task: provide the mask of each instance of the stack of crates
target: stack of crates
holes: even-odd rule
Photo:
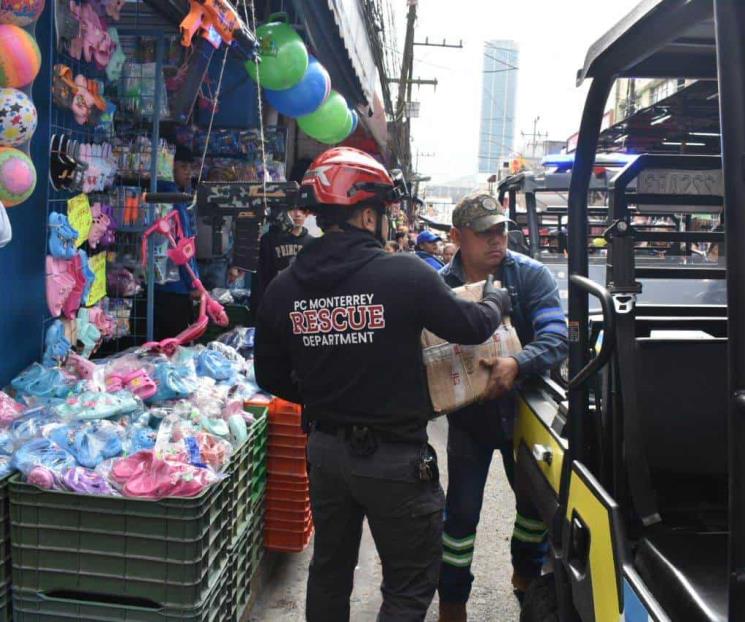
[[[0,515],[2,522],[0,526],[0,552],[3,556],[0,560],[0,622],[10,622],[12,619],[12,610],[11,577],[12,571],[9,502],[9,477],[0,480]]]
[[[37,488],[15,476],[9,482],[13,581],[13,619],[22,622],[26,620],[74,620],[95,622],[114,620],[209,622],[228,621],[230,608],[227,585],[231,510],[230,499],[231,476],[226,478],[193,498],[169,498],[158,501],[78,494]]]
[[[307,436],[301,428],[301,406],[275,398],[270,407],[269,420],[268,477],[266,507],[265,545],[268,550],[287,552],[301,552],[308,544],[313,532],[313,527],[310,503],[306,453],[307,445]]]
[[[259,404],[247,404],[245,409],[253,415],[254,421],[250,428],[247,441],[236,453],[236,468],[231,502],[233,509],[233,518],[231,526],[230,563],[231,621],[238,622],[243,617],[252,600],[253,595],[253,582],[263,554],[264,495],[266,480],[267,417],[267,408]]]

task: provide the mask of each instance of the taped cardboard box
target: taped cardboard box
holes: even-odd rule
[[[482,344],[469,346],[449,343],[426,330],[422,334],[423,359],[425,364],[430,396],[436,416],[449,414],[477,401],[486,389],[490,373],[489,368],[482,366],[479,361],[509,356],[518,353],[522,348],[519,338],[509,318],[505,318],[503,322],[492,336]],[[458,297],[476,302],[482,298],[483,282],[464,286],[453,290]]]

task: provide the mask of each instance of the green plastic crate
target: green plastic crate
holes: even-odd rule
[[[128,602],[117,602],[113,598],[106,601],[92,599],[87,594],[66,593],[60,592],[47,594],[24,590],[14,589],[13,594],[14,618],[17,622],[74,620],[84,622],[233,622],[231,598],[230,571],[227,566],[218,578],[213,589],[203,601],[193,608],[182,608],[174,607],[158,608],[148,607],[134,601]]]
[[[10,622],[13,620],[12,607],[12,585],[10,581],[4,583],[0,589],[0,622]]]
[[[169,498],[157,502],[119,497],[94,496],[44,490],[25,483],[15,476],[10,483],[10,499],[13,581],[18,589],[34,593],[68,592],[133,598],[161,607],[196,608],[210,593],[228,560],[229,518],[229,478],[209,488],[197,498]]]
[[[265,433],[268,416],[266,407],[252,406],[247,406],[246,410],[254,415],[256,420],[250,428],[247,440],[235,453],[231,462],[230,475],[230,499],[231,511],[230,542],[234,543],[237,539],[240,532],[245,528],[249,513],[249,509],[253,487],[253,472],[254,468],[253,455],[253,447],[256,439]]]
[[[231,591],[231,601],[233,609],[232,617],[235,622],[239,622],[243,617],[250,602],[252,593],[252,579],[254,575],[254,562],[250,548],[252,541],[250,530],[246,529],[241,534],[231,550],[230,563],[230,576],[229,580]]]

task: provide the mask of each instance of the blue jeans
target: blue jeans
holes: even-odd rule
[[[441,602],[456,603],[466,603],[469,597],[474,576],[470,573],[485,484],[494,451],[498,449],[502,454],[506,476],[514,491],[514,459],[511,439],[502,439],[497,445],[480,443],[471,433],[451,425],[448,434],[448,483],[443,540],[443,561],[438,589]],[[525,578],[539,577],[547,552],[547,529],[530,501],[518,497],[516,501],[517,513],[511,541],[511,556],[514,573]]]

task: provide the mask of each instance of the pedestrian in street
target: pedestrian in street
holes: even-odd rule
[[[457,250],[457,245],[451,242],[449,242],[444,245],[442,253],[442,259],[445,265],[450,263]]]
[[[438,257],[438,245],[443,241],[440,237],[430,231],[425,230],[418,235],[416,241],[416,255],[434,269],[439,270],[445,265]]]
[[[448,450],[448,484],[443,542],[443,562],[438,590],[440,599],[440,622],[463,622],[467,620],[466,607],[473,579],[471,568],[485,484],[494,451],[500,451],[507,477],[514,491],[514,458],[512,446],[512,428],[515,416],[514,388],[517,382],[532,375],[545,373],[562,361],[568,353],[567,328],[556,282],[548,269],[533,259],[508,249],[508,219],[494,198],[487,194],[477,194],[464,198],[453,211],[453,239],[460,246],[452,261],[440,273],[449,286],[454,287],[481,281],[491,276],[508,290],[512,305],[511,319],[524,347],[519,354],[490,362],[491,377],[482,401],[449,415]],[[516,496],[517,513],[511,543],[513,574],[512,583],[518,597],[526,591],[531,581],[539,575],[547,552],[546,543],[547,528],[526,496],[517,489]]]
[[[264,293],[269,284],[277,275],[281,271],[288,267],[303,247],[313,239],[304,225],[308,215],[307,210],[297,208],[287,211],[291,225],[287,228],[281,224],[273,224],[261,238],[260,244],[258,268],[251,285],[251,308],[254,314],[259,307]]]
[[[384,249],[386,253],[393,254],[399,252],[400,252],[400,248],[397,242],[393,241],[389,241],[385,243]]]
[[[266,391],[304,406],[304,417],[310,428],[308,455],[315,540],[308,581],[306,619],[310,622],[347,622],[364,517],[368,522],[382,562],[383,580],[379,622],[411,622],[424,620],[438,581],[442,552],[442,513],[444,502],[434,450],[428,445],[426,426],[432,415],[419,338],[424,327],[448,341],[466,344],[482,343],[497,327],[503,314],[508,312],[509,294],[486,283],[481,303],[467,302],[456,298],[436,273],[413,255],[384,253],[383,242],[388,234],[387,207],[399,198],[391,176],[379,162],[357,149],[338,147],[321,154],[308,170],[301,187],[301,198],[309,204],[325,234],[301,250],[295,262],[269,285],[259,310],[255,346],[255,367],[258,384]]]
[[[400,231],[395,234],[395,240],[399,248],[399,252],[408,252],[410,251],[409,247],[408,234],[404,232]]]

